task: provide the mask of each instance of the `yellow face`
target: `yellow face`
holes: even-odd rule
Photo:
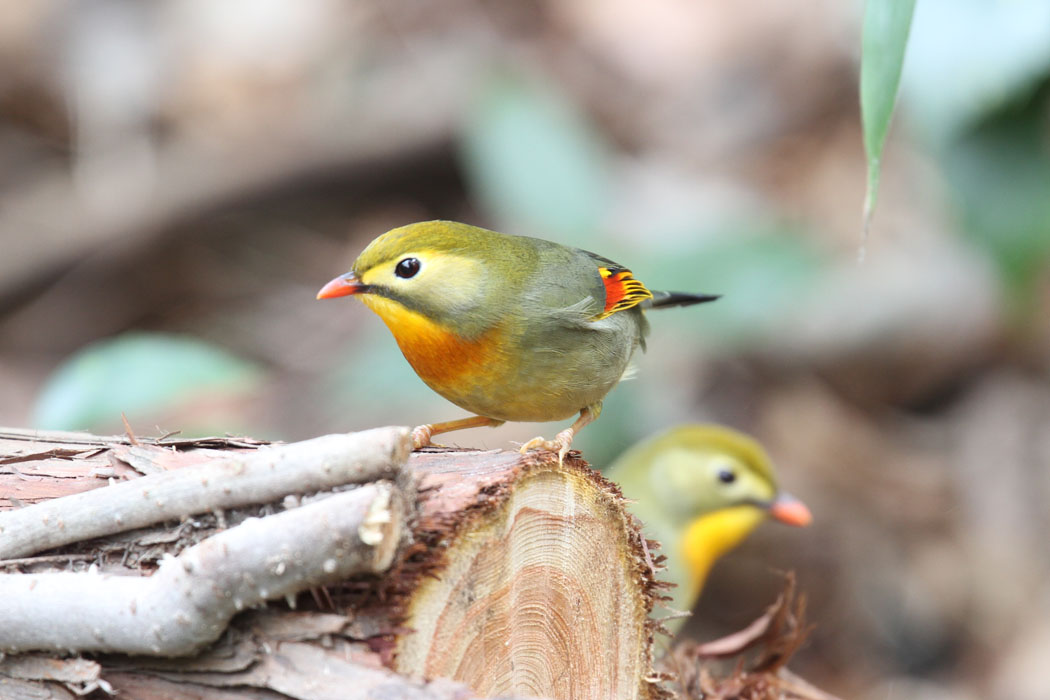
[[[500,234],[453,221],[427,221],[396,228],[376,238],[362,251],[349,272],[330,281],[318,293],[319,300],[354,295],[384,320],[409,363],[430,387],[457,405],[478,414],[503,409],[502,397],[493,397],[491,389],[512,374],[520,359],[514,352],[513,340],[520,332],[522,287],[537,268],[536,240]]]
[[[413,246],[419,241],[388,241],[386,233],[366,249],[355,264],[353,272],[365,289],[357,297],[386,323],[406,358],[420,377],[433,389],[458,405],[466,405],[476,385],[490,380],[503,366],[494,352],[503,333],[499,315],[483,313],[478,307],[484,304],[483,286],[486,276],[484,267],[478,259],[460,253],[423,246]]]
[[[741,542],[768,517],[795,526],[805,526],[812,516],[800,501],[779,490],[770,458],[758,442],[744,433],[722,426],[707,424],[678,426],[634,446],[613,467],[610,475],[621,482],[626,496],[639,499],[634,512],[652,527],[652,533],[664,541],[668,554],[668,577],[679,586],[672,592],[674,609],[691,609],[713,564],[723,555]]]
[[[661,495],[663,503],[677,519],[688,521],[703,513],[743,504],[755,505],[768,503],[775,497],[776,488],[766,475],[739,456],[716,448],[700,449],[693,447],[677,446],[661,450],[652,460],[650,474],[653,491]]]
[[[361,252],[349,273],[329,283],[319,294],[319,299],[355,294],[364,301],[370,296],[384,298],[422,316],[464,339],[476,339],[501,323],[506,318],[508,306],[519,305],[523,286],[535,272],[538,259],[535,240],[516,236],[509,236],[450,221],[427,221],[406,225],[387,232],[376,238]],[[396,313],[389,304],[371,303],[372,308],[393,328]]]
[[[453,253],[431,249],[410,249],[363,269],[360,262],[355,263],[355,271],[362,283],[375,290],[374,294],[425,313],[429,310],[463,308],[476,304],[483,275],[483,267],[476,259]],[[382,316],[378,308],[372,308]]]

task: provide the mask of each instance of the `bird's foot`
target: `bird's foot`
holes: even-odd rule
[[[576,431],[570,428],[558,433],[553,440],[547,440],[542,437],[536,437],[523,444],[520,449],[521,454],[525,454],[531,450],[545,450],[556,453],[559,458],[559,464],[563,463],[564,459],[570,448]]]
[[[414,428],[412,432],[413,444],[413,449],[429,446],[441,448],[446,446],[431,442],[434,435],[470,428],[483,427],[497,427],[503,424],[503,421],[483,416],[470,417],[451,421],[420,425]]]
[[[413,450],[417,450],[423,447],[431,446],[440,448],[444,446],[432,442],[433,432],[433,425],[429,424],[423,424],[412,429]]]

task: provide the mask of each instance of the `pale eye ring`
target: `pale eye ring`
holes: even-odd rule
[[[416,258],[412,257],[408,257],[399,261],[395,267],[395,275],[401,278],[406,279],[413,277],[418,273],[421,267],[420,261]]]

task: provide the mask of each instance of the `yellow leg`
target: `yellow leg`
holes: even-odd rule
[[[558,433],[554,440],[546,440],[542,437],[533,438],[521,446],[520,451],[523,454],[533,449],[543,449],[558,453],[559,459],[559,464],[563,462],[565,456],[569,450],[573,439],[582,428],[595,420],[601,413],[602,404],[600,402],[582,409],[578,418],[570,427]]]
[[[472,417],[438,423],[421,425],[413,429],[412,434],[415,449],[430,445],[433,436],[438,434],[476,427],[498,427],[505,422],[482,416],[474,416]]]

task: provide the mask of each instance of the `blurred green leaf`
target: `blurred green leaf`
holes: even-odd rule
[[[1021,320],[1034,311],[1038,282],[1041,272],[1050,261],[1050,144],[1046,136],[1046,126],[1050,117],[1050,77],[1036,94],[989,118],[957,141],[954,147],[945,154],[945,167],[962,211],[965,232],[975,243],[988,252],[997,265],[1015,315]]]
[[[512,79],[499,79],[485,88],[466,123],[462,143],[463,162],[471,189],[483,205],[499,220],[538,234],[577,240],[596,231],[607,205],[608,185],[605,173],[607,153],[595,130],[561,96]]]
[[[191,338],[161,333],[130,332],[88,345],[67,359],[50,377],[36,403],[33,424],[42,429],[90,429],[118,421],[122,411],[129,414],[160,411],[198,394],[240,391],[248,388],[258,380],[259,372],[255,366],[205,342]]]
[[[860,86],[860,96],[865,148],[868,162],[868,181],[863,214],[863,230],[866,237],[878,193],[882,151],[892,118],[915,4],[915,0],[867,0],[863,29]]]
[[[901,80],[902,95],[907,101],[909,121],[928,142],[938,145],[949,143],[986,116],[1031,93],[1050,69],[1050,4],[1044,0],[1011,0],[1007,2],[990,2],[986,0],[922,0],[915,9],[908,52],[908,68]]]

